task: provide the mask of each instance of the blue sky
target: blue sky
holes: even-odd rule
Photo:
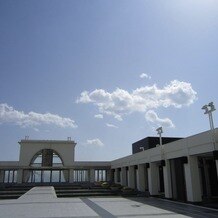
[[[17,142],[27,135],[32,139],[65,139],[69,136],[77,142],[76,151],[76,160],[112,160],[127,155],[131,153],[131,144],[136,141],[148,136],[156,136],[156,127],[163,126],[164,136],[173,136],[184,137],[204,131],[209,129],[209,121],[201,109],[203,105],[212,101],[218,106],[217,80],[218,58],[218,2],[214,0],[159,0],[147,1],[133,0],[125,1],[119,0],[103,1],[99,0],[61,1],[52,0],[48,1],[22,1],[0,0],[0,154],[0,160],[18,160],[19,154],[19,146]],[[218,117],[215,110],[214,121],[216,127]]]

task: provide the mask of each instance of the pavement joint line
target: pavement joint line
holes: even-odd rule
[[[2,204],[1,202],[0,205],[14,205],[12,204],[16,205],[19,204],[17,205],[24,204],[54,204],[65,203],[70,204],[74,203],[72,204],[76,203],[81,204],[81,202],[67,202],[53,201],[54,202],[48,201],[33,201],[29,202],[29,201],[27,202],[24,201],[20,202],[14,202],[10,203],[12,202],[7,202]]]
[[[169,216],[173,215],[174,216],[178,214],[174,213],[162,213],[164,214],[157,213],[159,214],[134,214],[122,215],[118,215],[117,218],[120,217],[125,217],[123,218],[128,217],[134,217],[132,216],[136,217],[140,217],[153,216],[159,216],[157,217],[162,216],[167,216],[165,215]]]
[[[208,215],[211,217],[218,217],[217,214],[209,214],[206,212],[198,211],[197,208],[192,208],[192,205],[188,204],[179,204],[182,206],[190,206],[188,211],[184,210],[184,208],[180,207],[178,207],[179,205],[174,204],[173,207],[175,209],[175,213],[183,215],[188,216],[192,215],[192,217],[196,217],[200,218],[200,217],[204,218],[209,216]],[[159,200],[159,205],[158,202],[154,203],[155,202],[149,202],[144,201],[144,204],[162,209],[169,211],[171,211],[171,209],[170,205],[161,207],[160,201],[165,199],[153,198],[155,197],[150,197],[150,199],[155,200]],[[175,202],[170,201],[166,201],[166,202],[173,203]],[[205,209],[203,208],[198,208],[201,209]],[[133,200],[132,198],[131,200]]]
[[[151,197],[149,198],[155,199],[159,199],[160,200],[169,202],[177,204],[186,205],[194,207],[197,207],[202,209],[211,210],[218,212],[218,209],[206,207],[192,204],[188,203],[181,202],[173,201],[167,199],[163,199]]]
[[[81,198],[83,197],[79,198],[89,207],[101,217],[113,218],[117,218],[117,216],[115,216],[103,208],[98,205],[94,202],[87,198]]]

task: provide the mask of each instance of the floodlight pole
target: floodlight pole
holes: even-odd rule
[[[163,132],[163,131],[162,127],[160,127],[156,129],[158,135],[159,135],[160,145],[162,148],[162,139],[161,135]]]
[[[215,144],[216,143],[215,140],[214,125],[213,119],[212,112],[216,110],[214,105],[213,102],[211,102],[207,105],[205,105],[201,108],[206,111],[204,113],[204,114],[208,114],[210,126],[212,136],[212,140],[214,147],[214,151],[216,147]]]
[[[164,157],[164,148],[162,142],[162,138],[161,133],[162,135],[163,131],[162,127],[160,127],[156,129],[157,133],[159,136],[161,151],[161,158],[163,161]]]

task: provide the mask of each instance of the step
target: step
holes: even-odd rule
[[[0,199],[2,200],[7,199],[17,199],[21,196],[23,195],[21,194],[8,194],[6,195],[0,195]]]
[[[111,193],[111,190],[106,190],[108,189],[104,190],[106,189],[102,190],[98,190],[94,189],[96,190],[90,189],[79,189],[75,190],[71,189],[70,191],[70,189],[66,190],[62,189],[63,190],[55,190],[57,194],[58,193],[71,193],[69,192],[76,193],[90,193],[94,192],[109,193],[107,192]]]
[[[85,197],[100,196],[113,196],[116,194],[108,193],[98,193],[92,192],[94,193],[63,193],[57,194],[58,199],[59,198],[62,198],[67,197],[65,198],[70,197]]]

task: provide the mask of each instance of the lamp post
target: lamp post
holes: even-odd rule
[[[162,146],[162,139],[161,135],[163,132],[163,131],[162,127],[160,127],[156,129],[157,133],[159,136],[160,142],[160,146]]]
[[[207,105],[205,105],[201,108],[206,111],[204,113],[204,114],[208,114],[209,118],[210,127],[212,135],[212,140],[214,147],[215,150],[215,145],[214,130],[214,124],[213,119],[212,112],[216,110],[214,105],[213,102],[211,102]]]
[[[163,131],[162,127],[160,127],[156,129],[157,133],[159,136],[161,151],[161,159],[164,160],[164,148],[162,144],[162,138],[161,133],[162,135]]]

